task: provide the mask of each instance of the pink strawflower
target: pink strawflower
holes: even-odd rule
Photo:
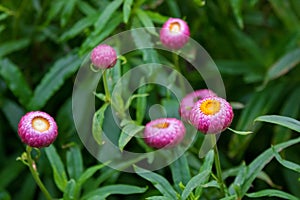
[[[152,147],[157,148],[159,149],[164,147],[169,148],[173,147],[179,144],[183,139],[186,132],[184,124],[179,120],[174,118],[161,118],[152,121],[146,124],[144,131],[144,139],[147,144]]]
[[[115,50],[110,46],[105,44],[100,44],[102,45],[99,45],[92,50],[91,57],[90,56],[93,65],[97,68],[99,69],[103,69],[112,68],[116,63],[117,59],[117,55]]]
[[[197,90],[191,93],[190,93],[183,98],[180,104],[179,113],[184,120],[188,121],[189,119],[190,112],[192,108],[197,101],[207,97],[217,96],[214,92],[208,89],[199,89],[201,90]]]
[[[181,48],[188,42],[190,34],[189,28],[186,22],[180,19],[176,18],[169,18],[164,24],[160,32],[160,40],[164,46],[168,47],[166,48],[174,49],[176,50]]]
[[[33,112],[29,112],[22,117],[18,125],[18,133],[22,141],[23,142],[28,145],[32,147],[36,147],[39,148],[48,146],[53,143],[56,138],[58,134],[57,126],[55,120],[48,114],[44,112],[38,111],[31,111]]]
[[[190,112],[190,121],[192,124],[194,126],[200,131],[206,134],[206,133],[215,134],[219,133],[226,129],[231,124],[233,117],[233,111],[231,105],[225,100],[219,97],[210,97],[197,101]]]

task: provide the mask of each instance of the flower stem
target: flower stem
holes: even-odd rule
[[[31,156],[31,152],[32,148],[29,146],[26,147],[27,159],[28,165],[31,173],[35,181],[41,190],[44,194],[47,200],[51,200],[53,199],[48,191],[44,185],[39,177],[39,175],[35,167],[35,164]]]
[[[225,185],[223,181],[222,174],[221,166],[220,161],[217,145],[216,143],[214,146],[214,154],[215,154],[214,158],[215,162],[215,166],[217,173],[217,179],[219,180],[217,180],[221,190],[222,195],[225,196],[225,187],[224,187]]]
[[[181,71],[179,65],[179,58],[177,53],[173,53],[173,57],[174,67],[178,72],[181,76],[179,76],[179,81],[180,87],[182,91],[183,96],[185,93],[185,87],[184,83],[183,76],[181,73]]]
[[[106,71],[108,70],[104,70],[103,75],[103,83],[106,97],[106,101],[109,102],[110,102],[110,94],[108,88],[107,80]]]

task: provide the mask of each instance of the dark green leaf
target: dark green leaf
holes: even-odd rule
[[[154,186],[156,188],[166,197],[172,199],[177,199],[177,196],[175,191],[167,180],[162,176],[153,172],[134,166],[134,169],[137,174],[147,180],[151,182]]]
[[[1,167],[0,178],[0,188],[5,188],[15,180],[18,176],[21,177],[22,175],[22,170],[24,170],[25,166],[23,163],[19,162],[17,162],[15,158],[17,156],[11,156],[11,158],[7,158],[5,162],[5,166],[3,166]]]
[[[263,115],[265,116],[261,116],[257,117],[254,121],[256,122],[257,121],[267,122],[280,125],[291,129],[295,131],[300,133],[300,121],[297,120],[292,118],[283,116],[275,115]]]
[[[178,5],[176,1],[172,0],[168,0],[166,1],[168,5],[170,10],[168,11],[172,13],[170,14],[175,17],[180,18],[181,16],[180,10]]]
[[[81,59],[78,58],[77,55],[69,55],[66,57],[64,57],[55,62],[55,63],[51,68],[51,69],[43,78],[40,83],[36,88],[34,92],[33,96],[28,106],[29,110],[38,110],[42,108],[47,102],[52,95],[62,86],[66,79],[76,71],[79,67],[81,63]]]
[[[146,10],[148,11],[144,11],[151,19],[153,22],[160,24],[164,24],[169,18],[169,17],[161,15],[161,14],[157,12],[150,11]]]
[[[147,100],[146,97],[141,97],[137,99],[137,106],[136,117],[136,121],[139,123],[137,124],[141,124],[143,120],[145,115],[146,109]],[[143,94],[147,93],[146,92],[146,86],[144,86],[145,79],[143,78],[145,77],[141,78],[140,83],[141,86],[138,90],[138,95]]]
[[[130,97],[127,101],[125,106],[125,110],[129,109],[130,106],[133,100],[136,98],[146,97],[150,95],[147,93],[143,94],[135,94]]]
[[[65,189],[67,185],[68,181],[66,173],[64,167],[63,163],[60,158],[54,146],[52,145],[48,146],[50,147],[45,148],[45,151],[52,168],[53,172],[54,180],[58,188],[63,192]]]
[[[94,199],[107,199],[105,198],[112,194],[122,194],[126,195],[131,194],[144,193],[147,189],[147,187],[144,188],[135,186],[120,184],[116,184],[114,185],[104,186],[98,189],[94,190],[86,195],[82,198],[83,200],[88,199],[92,199],[90,198],[96,197],[98,197]]]
[[[240,28],[243,29],[244,26],[243,21],[242,15],[241,13],[242,5],[243,1],[241,0],[230,0],[230,3],[234,13],[235,18]]]
[[[228,131],[229,130],[236,134],[241,135],[246,135],[254,133],[251,131],[241,131],[235,130],[231,128],[228,127]]]
[[[100,33],[106,25],[111,17],[112,17],[113,13],[119,8],[123,1],[124,0],[114,0],[116,1],[112,1],[103,11],[96,22],[95,22],[94,26],[98,33]]]
[[[74,8],[76,4],[77,0],[68,0],[67,4],[66,2],[63,9],[61,13],[60,23],[63,28],[68,22],[70,18],[73,13]]]
[[[187,184],[183,192],[182,193],[181,198],[184,200],[188,198],[188,197],[195,188],[204,184],[207,182],[207,179],[210,175],[210,171],[206,170],[204,170],[197,175],[192,178]]]
[[[74,200],[75,198],[74,194],[75,190],[76,183],[74,179],[70,179],[72,180],[69,180],[66,186],[63,196],[63,200]]]
[[[124,23],[125,23],[127,24],[130,17],[131,12],[131,8],[133,1],[134,0],[125,0],[123,6],[123,19]]]
[[[107,163],[103,164],[101,164],[93,166],[85,170],[80,177],[77,182],[78,182],[78,185],[82,185],[84,183],[91,177],[99,170],[106,166]]]
[[[152,197],[147,197],[146,200],[171,200],[169,198],[162,196],[150,196]]]
[[[122,152],[123,150],[126,145],[132,138],[133,137],[144,129],[144,126],[141,126],[137,125],[132,121],[131,123],[127,123],[122,130],[119,140],[119,147]]]
[[[11,53],[22,49],[29,45],[30,41],[28,38],[24,38],[24,39],[15,40],[2,43],[0,46],[0,58],[5,56]]]
[[[234,194],[235,192],[235,188],[233,187],[240,186],[240,193],[242,193],[237,195],[240,196],[244,196],[250,187],[251,187],[252,183],[257,176],[265,166],[265,165],[269,163],[275,155],[274,155],[272,147],[260,154],[254,161],[251,162],[249,166],[246,167],[246,171],[242,170],[236,177],[234,183],[230,186],[229,190],[230,194]],[[278,152],[292,145],[296,144],[300,142],[300,137],[295,139],[294,139],[274,146],[273,148]]]
[[[277,161],[282,165],[287,168],[295,171],[299,173],[300,173],[300,165],[297,164],[286,160],[281,157],[277,151],[273,148],[272,149],[274,154]]]
[[[99,110],[95,112],[93,119],[93,123],[92,130],[93,136],[96,142],[100,145],[102,145],[102,141],[103,127],[102,128],[105,115],[105,112],[109,104],[107,103],[106,103],[102,105],[102,106]]]
[[[266,190],[257,191],[259,192],[249,193],[245,195],[248,197],[254,198],[263,197],[278,197],[282,199],[295,200],[299,200],[299,198],[283,191],[271,189],[264,189]]]
[[[150,33],[154,35],[158,35],[153,27],[155,27],[151,19],[147,14],[147,13],[140,9],[139,8],[136,12],[137,15],[140,21],[143,25]]]
[[[18,130],[18,124],[21,118],[25,113],[24,109],[21,107],[16,103],[15,102],[8,99],[3,99],[3,104],[2,102],[1,108],[9,123],[15,132],[19,131]]]
[[[82,173],[83,169],[83,164],[81,152],[78,146],[76,145],[74,145],[68,150],[66,155],[67,159],[67,170],[70,178],[74,178],[72,179],[78,180],[78,179]]]
[[[179,184],[181,183],[185,185],[188,183],[191,178],[190,171],[186,156],[185,157],[185,154],[182,155],[170,165],[172,176],[173,181],[178,191],[180,191],[180,189]]]
[[[5,81],[9,88],[18,99],[23,106],[26,106],[32,95],[32,92],[23,75],[20,69],[9,60],[5,59],[0,61],[0,75]]]

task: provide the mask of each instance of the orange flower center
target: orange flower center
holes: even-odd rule
[[[153,127],[161,129],[168,128],[170,124],[167,122],[162,122],[164,123],[160,123],[153,125]]]
[[[178,22],[174,22],[170,24],[169,29],[170,31],[176,33],[180,32],[181,28],[180,30],[180,24]]]
[[[46,119],[42,117],[35,117],[32,121],[32,126],[36,131],[43,132],[48,130],[50,126],[49,121]]]
[[[209,115],[213,115],[217,113],[218,111],[219,113],[220,107],[220,102],[216,100],[208,99],[209,100],[205,100],[200,106],[200,109],[204,114]]]

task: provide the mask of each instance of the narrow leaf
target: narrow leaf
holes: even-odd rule
[[[241,13],[242,5],[243,1],[241,0],[230,0],[230,4],[233,10],[235,18],[239,27],[240,27],[242,30],[244,26],[243,21],[242,15]]]
[[[133,122],[126,124],[124,128],[122,128],[122,131],[119,140],[119,147],[121,151],[122,151],[127,144],[132,138],[133,137],[144,129],[144,126],[141,126],[137,125]]]
[[[25,110],[19,105],[16,102],[9,99],[2,99],[2,103],[1,108],[6,118],[7,118],[8,122],[15,132],[17,133],[18,129],[18,124],[21,118],[25,113]]]
[[[188,197],[191,193],[196,187],[201,186],[201,185],[206,183],[207,179],[210,175],[210,171],[206,170],[199,173],[199,174],[195,176],[189,181],[184,190],[182,193],[181,198],[184,200],[188,198]]]
[[[12,92],[19,100],[22,105],[26,106],[32,95],[32,92],[23,75],[20,69],[8,59],[5,59],[0,61],[0,75],[5,81],[8,87]]]
[[[300,121],[297,120],[292,118],[283,116],[275,115],[265,115],[263,116],[258,117],[254,120],[255,122],[258,121],[267,122],[280,125],[291,129],[297,132],[300,132]]]
[[[254,133],[251,131],[241,131],[235,130],[231,128],[227,127],[229,128],[226,128],[234,133],[241,135],[246,135]]]
[[[64,81],[78,69],[81,63],[81,59],[78,58],[77,55],[69,55],[66,57],[64,57],[60,59],[52,66],[50,70],[43,78],[40,83],[36,88],[28,106],[29,110],[38,110],[42,108],[47,102],[52,95],[63,85]]]
[[[278,197],[283,199],[294,200],[299,200],[299,198],[290,194],[279,190],[271,189],[264,189],[266,190],[262,190],[257,192],[246,194],[247,197],[255,198],[262,197]]]
[[[130,17],[131,12],[131,8],[133,1],[134,0],[125,0],[123,6],[123,19],[124,23],[125,23],[127,24]]]
[[[74,179],[70,179],[72,180],[69,180],[66,186],[63,196],[63,200],[74,200],[75,198],[74,194],[75,190],[76,183]]]
[[[67,24],[70,18],[73,13],[74,8],[76,4],[77,0],[68,0],[67,4],[66,2],[63,9],[61,13],[60,24],[63,27]]]
[[[147,14],[147,13],[140,9],[139,8],[136,12],[137,15],[140,21],[147,30],[148,31],[152,34],[154,35],[158,35],[155,30],[154,27],[155,27],[151,19]]]
[[[92,133],[95,140],[99,145],[102,145],[102,141],[103,127],[104,115],[107,108],[109,104],[108,103],[104,103],[101,108],[97,111],[95,113],[93,118]]]
[[[274,154],[277,161],[282,165],[287,168],[297,172],[300,173],[300,165],[286,160],[281,157],[277,151],[273,148],[272,149]]]
[[[127,110],[130,106],[132,102],[135,98],[146,97],[150,95],[147,93],[145,94],[135,94],[130,97],[127,101],[125,106],[125,110]]]
[[[120,194],[127,195],[131,194],[144,193],[147,189],[147,187],[144,188],[135,186],[120,184],[116,184],[114,185],[104,186],[98,189],[92,191],[86,195],[82,198],[83,200],[88,199],[90,199],[97,196],[98,197],[94,199],[106,199],[109,195],[116,194]]]
[[[76,145],[74,145],[68,150],[66,155],[67,159],[67,170],[70,178],[74,178],[72,179],[78,180],[78,179],[82,173],[83,169],[83,162],[81,153],[79,147]]]
[[[29,45],[30,41],[28,38],[23,39],[15,40],[5,42],[0,45],[0,58],[5,56],[11,53],[19,50],[24,48]]]
[[[191,178],[190,171],[188,164],[187,158],[186,157],[184,153],[183,155],[176,160],[170,165],[172,176],[173,181],[178,191],[180,191],[180,189],[179,184],[181,183],[185,185],[188,183]]]
[[[266,82],[270,80],[272,80],[284,75],[285,74],[298,65],[300,61],[300,48],[294,50],[289,52],[286,54],[275,63],[268,71],[266,77]]]
[[[162,176],[153,172],[134,166],[134,169],[137,174],[143,178],[151,182],[154,186],[156,188],[166,197],[172,199],[177,199],[176,193],[175,191],[167,180]]]
[[[106,166],[108,164],[106,163],[102,164],[101,164],[93,166],[85,170],[80,177],[77,182],[78,182],[78,185],[82,185],[84,183],[91,177],[99,170]]]
[[[52,168],[53,172],[54,180],[58,188],[63,192],[65,189],[67,185],[68,180],[67,177],[64,167],[63,163],[60,158],[54,146],[52,145],[48,146],[50,147],[45,148],[45,151]]]
[[[146,109],[147,100],[146,97],[141,97],[137,99],[137,106],[136,117],[136,121],[139,123],[137,124],[141,124],[143,120],[145,115]],[[141,94],[145,94],[146,92],[146,86],[144,84],[145,80],[143,76],[140,81],[140,85],[143,85],[138,89],[138,93],[139,95]]]

